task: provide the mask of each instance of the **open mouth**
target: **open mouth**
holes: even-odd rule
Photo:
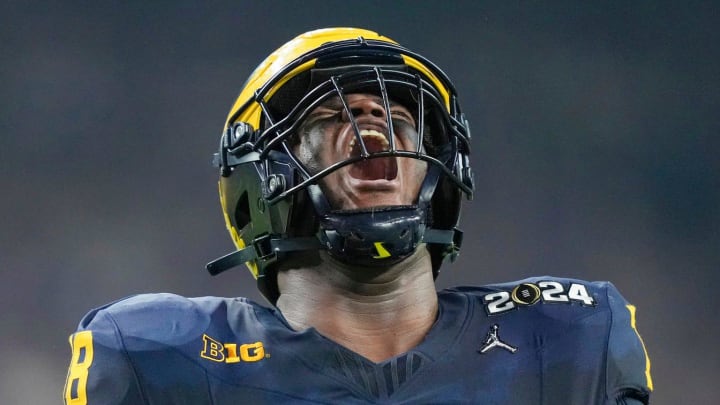
[[[398,169],[395,157],[384,157],[382,158],[372,158],[359,161],[351,165],[349,169],[350,176],[356,179],[363,180],[394,180],[397,176]],[[372,154],[389,150],[389,143],[387,137],[382,133],[375,130],[364,129],[359,132],[368,153]],[[361,155],[362,149],[354,136],[348,145],[349,153],[349,157],[357,157]]]

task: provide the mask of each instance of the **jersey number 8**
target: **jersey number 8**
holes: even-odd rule
[[[86,388],[89,370],[93,360],[93,339],[91,331],[82,331],[75,334],[70,337],[70,343],[72,350],[72,356],[65,387],[65,401],[66,405],[87,405],[87,399]]]

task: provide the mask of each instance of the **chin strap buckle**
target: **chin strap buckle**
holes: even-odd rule
[[[439,244],[447,246],[443,256],[453,262],[459,255],[460,248],[462,244],[463,233],[460,229],[456,228],[449,230],[444,230],[428,228],[425,231],[423,238],[423,243],[434,244]]]

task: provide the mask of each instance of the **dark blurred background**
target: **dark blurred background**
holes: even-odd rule
[[[717,300],[720,258],[720,8],[714,1],[555,1],[436,1],[309,1],[3,2],[0,6],[0,168],[0,207],[1,331],[0,400],[2,404],[59,404],[70,351],[67,338],[87,310],[132,293],[166,291],[187,295],[247,296],[262,301],[249,274],[241,269],[212,279],[203,269],[206,262],[232,250],[217,201],[216,170],[210,165],[227,111],[252,69],[271,51],[301,32],[325,26],[361,26],[379,31],[434,60],[454,79],[473,129],[473,161],[477,178],[477,197],[464,208],[465,247],[458,262],[443,269],[438,286],[497,282],[544,274],[612,281],[638,309],[638,324],[651,355],[656,404],[710,404],[720,399]]]

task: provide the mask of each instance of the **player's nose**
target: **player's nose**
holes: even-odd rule
[[[386,118],[386,112],[381,100],[371,97],[358,97],[351,101],[349,104],[351,115],[356,118],[364,115],[368,115],[379,118]]]

